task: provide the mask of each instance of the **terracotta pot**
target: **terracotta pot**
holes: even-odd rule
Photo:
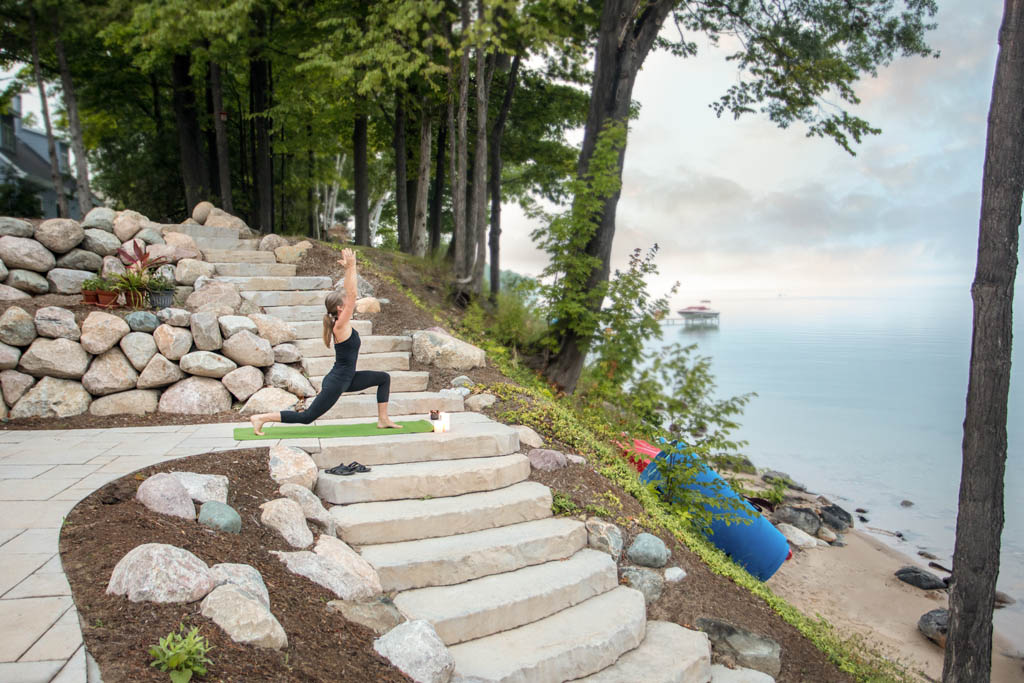
[[[142,291],[135,291],[127,290],[122,293],[124,293],[126,306],[133,308],[140,308],[144,306],[145,302],[146,292]]]
[[[97,296],[98,292],[95,290],[86,290],[82,289],[83,303],[86,304],[93,304],[97,303]]]
[[[118,296],[118,292],[114,291],[99,291],[95,293],[98,305],[109,306],[115,302]]]

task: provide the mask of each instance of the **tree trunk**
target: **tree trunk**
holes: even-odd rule
[[[503,134],[511,107],[512,99],[516,85],[522,55],[517,51],[512,61],[507,78],[506,88],[498,116],[491,131],[491,138],[488,149],[490,158],[489,169],[490,174],[489,189],[491,200],[491,208],[489,242],[490,254],[490,299],[495,303],[500,287],[500,258],[501,212],[501,177],[502,169],[501,146]]]
[[[80,121],[75,90],[73,81],[66,57],[59,19],[55,23],[55,48],[60,70],[65,105],[68,115],[72,149],[75,156],[76,182],[78,204],[81,217],[85,216],[92,207],[92,197],[89,180],[88,165]]]
[[[34,7],[31,11],[31,44],[34,76],[38,87],[47,140],[48,152],[50,160],[51,179],[54,187],[60,217],[69,217],[70,213],[67,199],[64,189],[55,140],[53,135],[45,86],[40,65],[36,24],[36,13]]]
[[[368,122],[366,115],[357,115],[354,122],[353,135],[354,167],[354,192],[355,244],[363,246],[370,246],[368,194],[367,137]]]
[[[406,116],[402,93],[396,91],[396,97],[393,133],[393,148],[395,159],[395,189],[397,227],[399,250],[406,253],[410,252],[410,237],[407,186],[407,181]]]
[[[310,237],[320,239],[315,215],[314,190],[314,170],[315,156],[311,145],[307,151],[307,233]],[[312,145],[312,132],[311,125],[307,124],[306,130],[307,134],[307,143]]]
[[[448,128],[446,119],[440,119],[439,124],[439,129],[436,148],[437,152],[433,193],[431,199],[429,222],[429,251],[433,255],[440,246],[441,232],[441,223],[445,185],[445,178],[446,138]]]
[[[457,280],[463,280],[468,274],[468,228],[466,220],[467,200],[466,202],[468,152],[467,143],[468,88],[469,82],[469,46],[463,48],[460,59],[457,121],[455,135],[456,149],[453,156],[458,169],[452,178],[454,226],[453,242],[455,247],[454,272]],[[468,34],[470,23],[469,0],[461,0],[460,9],[462,28],[461,40]]]
[[[607,121],[627,123],[632,90],[638,73],[665,19],[675,3],[671,0],[656,0],[648,4],[638,13],[634,10],[635,2],[631,0],[604,0],[595,55],[595,64],[589,108],[578,165],[578,176],[586,177],[598,137]],[[545,371],[548,378],[568,394],[574,391],[580,375],[590,339],[566,328],[562,334],[560,348]],[[587,291],[599,290],[608,280],[610,269],[610,256],[615,230],[615,214],[620,194],[618,190],[607,199],[595,232],[584,251],[600,261],[591,273],[586,284]],[[618,176],[620,180],[625,152],[624,144],[618,155]],[[591,304],[593,310],[598,310],[602,302],[597,300]]]
[[[370,218],[370,228],[371,234],[376,234],[384,204],[390,199],[390,192],[385,192],[382,196],[375,201]]]
[[[213,109],[213,117],[220,195],[221,208],[228,213],[234,213],[232,195],[230,165],[230,155],[226,127],[226,120],[222,118],[221,113],[227,114],[224,108],[221,72],[220,65],[216,63],[210,63],[210,78]]]
[[[472,211],[475,230],[475,257],[473,262],[471,288],[477,295],[483,294],[483,275],[486,261],[487,245],[487,203],[488,185],[487,181],[488,159],[488,128],[489,96],[495,64],[494,56],[487,57],[482,45],[477,49],[476,100],[477,127],[475,144]],[[478,0],[479,21],[483,21],[484,16],[483,0]]]
[[[973,333],[962,450],[963,456],[950,603],[950,618],[943,670],[943,683],[973,683],[990,679],[992,640],[992,616],[1004,515],[1004,476],[1007,447],[1007,411],[1012,345],[1012,311],[1024,182],[1024,0],[1005,0],[988,124],[976,273],[972,289],[974,306]]]
[[[153,105],[153,116],[158,140],[162,139],[163,129],[163,121],[159,83],[155,74],[150,74],[150,82]]]
[[[269,63],[263,58],[252,58],[250,62],[250,87],[253,97],[253,105],[252,110],[254,126],[253,150],[254,154],[253,166],[256,191],[256,226],[261,232],[268,233],[273,232],[274,224],[273,171],[273,154],[270,141],[271,122],[268,115],[270,96],[270,82]]]
[[[201,150],[201,133],[199,128],[193,79],[190,72],[191,64],[190,56],[186,54],[174,55],[172,66],[173,94],[172,101],[176,123],[181,161],[181,167],[187,205],[186,212],[189,216],[195,205],[207,198],[209,191],[209,175]]]
[[[421,258],[426,256],[428,247],[427,224],[428,194],[430,182],[430,167],[432,143],[432,121],[429,110],[428,98],[424,97],[422,103],[420,117],[420,132],[419,165],[417,177],[415,208],[413,216],[412,236],[411,241],[413,254]]]

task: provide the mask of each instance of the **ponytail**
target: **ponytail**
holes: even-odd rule
[[[323,318],[323,342],[326,348],[330,348],[333,341],[333,328],[337,318],[337,308],[342,305],[344,301],[343,294],[337,291],[331,291],[325,298],[324,305],[325,303],[326,313]]]
[[[330,348],[333,335],[333,317],[329,314],[325,314],[323,318],[323,342],[326,348]]]

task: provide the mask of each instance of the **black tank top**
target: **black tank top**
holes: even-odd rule
[[[336,342],[334,348],[335,348],[336,362],[333,371],[350,373],[355,371],[358,356],[361,343],[359,335],[353,326],[350,336],[344,342]]]

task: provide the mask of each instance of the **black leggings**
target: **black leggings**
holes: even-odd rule
[[[390,376],[387,372],[375,371],[356,371],[349,380],[343,375],[339,377],[330,373],[324,377],[321,392],[309,406],[303,412],[287,411],[281,411],[281,423],[293,423],[310,424],[330,409],[337,401],[344,392],[356,392],[377,385],[377,403],[387,403],[390,395]]]

